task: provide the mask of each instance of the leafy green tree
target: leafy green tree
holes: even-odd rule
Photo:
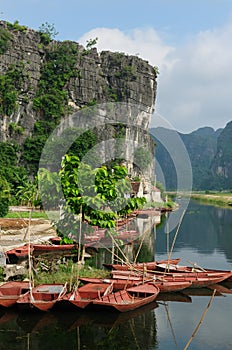
[[[26,169],[23,167],[18,165],[18,152],[20,151],[20,147],[12,143],[4,142],[0,142],[0,177],[7,178],[8,185],[10,186],[10,194],[9,199],[12,204],[18,204],[15,201],[16,188],[21,185],[23,184],[24,179],[26,175]]]
[[[41,39],[41,40],[45,45],[50,43],[51,40],[55,38],[58,34],[58,33],[55,28],[54,24],[50,24],[47,22],[44,23],[40,25],[42,26],[39,27],[39,31]]]
[[[51,172],[48,170],[44,168],[40,168],[38,174],[39,191],[42,205],[45,210],[48,209],[48,210],[56,208],[60,204],[60,199],[62,192],[62,190],[58,172]]]
[[[5,178],[1,176],[0,177],[0,217],[4,217],[8,212],[9,206],[9,198],[10,188],[9,184]]]
[[[32,207],[38,204],[39,200],[38,195],[38,186],[37,177],[34,181],[29,179],[25,176],[23,180],[23,184],[17,187],[16,197],[20,203],[22,205],[26,205],[30,207]]]
[[[66,202],[62,219],[56,224],[62,232],[67,232],[67,229],[70,225],[70,219],[75,220],[76,215],[81,215],[82,222],[88,222],[88,225],[111,229],[116,226],[116,221],[120,215],[128,215],[131,211],[140,207],[146,202],[145,198],[129,198],[130,188],[130,182],[127,174],[127,170],[125,166],[116,165],[112,168],[108,168],[104,165],[97,168],[92,168],[91,166],[80,161],[79,157],[66,154],[63,160],[59,174],[62,191],[59,184],[58,173],[49,173],[49,171],[41,169],[40,179],[47,181],[47,185],[45,184],[43,190],[47,194],[54,194],[54,198],[58,199],[64,197]],[[74,221],[73,229],[76,230],[77,225]],[[41,193],[42,202],[43,200],[43,194]]]

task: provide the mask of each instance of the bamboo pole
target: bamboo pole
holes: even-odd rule
[[[29,233],[30,230],[32,217],[33,207],[32,207],[29,214],[29,221],[28,226],[24,235],[23,240],[26,240],[28,233],[30,236],[30,231]],[[25,223],[25,220],[24,221]]]
[[[189,346],[194,338],[201,325],[203,322],[207,312],[208,312],[209,309],[211,305],[216,292],[216,289],[214,289],[213,294],[212,294],[209,302],[206,308],[203,313],[199,322],[196,327],[189,340],[184,348],[184,350],[187,350]]]
[[[111,233],[109,229],[108,232],[108,233],[115,245],[118,249],[120,253],[121,253],[125,260],[125,264],[126,263],[130,265],[130,263],[129,263],[127,258],[120,247]],[[122,258],[121,260],[123,261]]]
[[[32,291],[32,289],[34,286],[33,273],[32,273],[31,252],[32,248],[31,247],[31,223],[32,209],[30,213],[30,218],[28,228],[28,242],[29,240],[28,247],[28,262],[29,278],[29,282],[30,298],[31,303],[34,299]]]
[[[134,261],[134,263],[136,263],[139,253],[142,247],[142,245],[147,234],[148,230],[146,231],[144,232],[146,233],[144,233],[142,238],[140,242],[140,245],[136,254]]]
[[[174,329],[172,325],[171,319],[168,309],[168,304],[167,306],[166,302],[164,302],[164,305],[167,316],[168,322],[170,326],[172,335],[177,349],[178,347],[178,346],[175,334]]]
[[[169,264],[169,260],[171,259],[171,255],[174,248],[175,243],[177,238],[177,236],[179,232],[180,227],[185,213],[185,210],[184,210],[180,219],[175,235],[173,239],[172,245],[168,255],[168,266]],[[168,269],[169,271],[169,266]]]
[[[81,254],[81,247],[82,231],[82,206],[81,204],[80,212],[81,216],[80,214],[80,221],[79,232],[78,249],[78,253],[77,270],[76,286],[75,291],[78,288],[79,284],[80,271],[80,267],[81,261],[80,262]]]

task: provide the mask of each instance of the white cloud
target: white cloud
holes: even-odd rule
[[[125,33],[118,29],[98,28],[92,30],[77,40],[85,46],[87,40],[99,37],[97,47],[99,51],[106,50],[116,51],[136,55],[148,61],[153,65],[158,66],[160,73],[158,80],[158,93],[156,101],[156,111],[170,122],[178,131],[185,132],[189,132],[203,126],[211,126],[215,128],[224,127],[227,122],[232,119],[232,100],[231,96],[232,86],[232,23],[217,29],[200,32],[196,35],[191,37],[188,42],[179,47],[174,48],[164,42],[161,35],[154,28],[135,29]]]
[[[165,70],[160,78],[159,84],[158,97],[160,113],[170,120],[177,130],[188,132],[199,127],[206,126],[211,126],[215,128],[224,127],[227,122],[232,119],[232,101],[231,97],[232,85],[232,44],[231,40],[232,32],[232,25],[228,25],[218,29],[199,33],[192,41],[185,46],[177,49],[171,53],[176,59],[175,63],[169,70]]]
[[[102,28],[96,28],[85,34],[80,38],[78,40],[82,45],[86,45],[87,40],[92,39],[98,37],[98,42],[96,46],[99,51],[107,50],[128,53],[126,54],[137,55],[146,60],[151,64],[160,67],[167,64],[165,57],[174,49],[170,46],[165,44],[161,39],[158,33],[153,28],[139,29],[135,29],[125,33],[118,29]]]

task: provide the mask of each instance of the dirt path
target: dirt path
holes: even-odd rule
[[[29,229],[29,219],[8,219],[0,218],[0,244],[1,250],[5,251],[13,248],[19,246],[23,245],[29,242],[29,235],[30,237],[30,242],[39,243],[46,242],[50,238],[56,236],[56,231],[52,226],[49,220],[33,219],[31,220],[31,224]]]

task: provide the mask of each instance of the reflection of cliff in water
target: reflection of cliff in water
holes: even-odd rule
[[[189,206],[181,224],[181,226],[176,241],[174,250],[176,251],[180,250],[183,246],[190,246],[200,253],[214,253],[215,247],[219,250],[224,252],[228,260],[232,261],[232,210],[224,208],[205,205],[200,204],[196,201],[191,200]],[[161,223],[157,228],[156,250],[165,252],[167,248],[167,236],[164,230],[165,217],[162,217]],[[170,241],[172,244],[172,240],[176,231],[176,229],[170,233]]]

